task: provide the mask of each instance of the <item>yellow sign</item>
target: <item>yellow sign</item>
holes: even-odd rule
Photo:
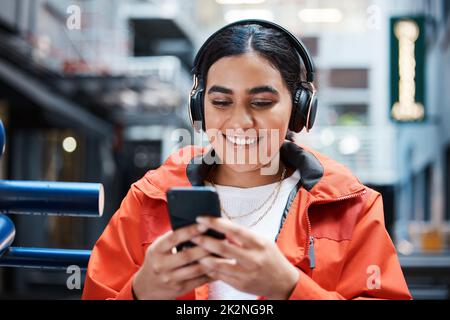
[[[422,121],[425,117],[425,109],[423,103],[417,100],[416,93],[417,79],[417,75],[416,71],[418,67],[423,68],[423,65],[418,65],[416,57],[417,53],[416,43],[421,35],[421,29],[417,21],[410,19],[401,19],[393,23],[393,33],[395,37],[393,43],[394,46],[393,51],[397,57],[397,65],[395,69],[397,75],[393,75],[393,86],[397,86],[393,91],[395,95],[395,99],[391,109],[391,115],[394,120],[403,122],[416,121]],[[396,58],[393,54],[391,59]]]

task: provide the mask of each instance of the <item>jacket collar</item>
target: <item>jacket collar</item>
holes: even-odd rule
[[[318,183],[323,176],[324,169],[320,162],[310,153],[307,152],[299,146],[290,141],[283,144],[280,150],[280,159],[286,165],[297,169],[300,173],[302,186],[309,191]],[[211,148],[203,154],[195,156],[186,167],[186,174],[192,186],[200,186],[204,185],[204,181],[213,167],[215,166],[214,162],[215,154],[214,149]]]
[[[280,149],[280,158],[283,163],[298,170],[300,174],[302,187],[317,201],[333,201],[363,191],[365,188],[357,178],[344,166],[317,152],[287,140]],[[171,186],[203,186],[205,179],[214,165],[214,150],[210,147],[189,146],[179,150],[171,155],[162,166],[155,170],[150,171],[139,181],[135,185],[148,196],[165,200],[165,193]]]

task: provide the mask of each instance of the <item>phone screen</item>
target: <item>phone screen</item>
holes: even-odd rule
[[[172,188],[167,191],[167,197],[169,214],[171,223],[173,230],[188,226],[196,223],[196,218],[199,216],[206,216],[221,217],[220,203],[218,195],[214,188],[204,186],[197,186],[193,187],[182,187]],[[225,234],[210,229],[205,232],[206,235],[219,239],[225,239]],[[180,251],[187,247],[192,247],[196,245],[189,241],[177,246],[177,251]]]

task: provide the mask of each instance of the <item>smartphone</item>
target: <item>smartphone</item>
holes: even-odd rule
[[[192,187],[177,187],[169,189],[166,194],[168,203],[168,209],[173,231],[196,223],[196,218],[199,216],[206,216],[221,217],[221,212],[218,194],[214,188],[205,186],[196,186]],[[206,235],[219,239],[226,239],[224,234],[211,229],[210,229],[205,232]],[[178,252],[186,248],[195,246],[195,244],[190,241],[188,241],[180,244],[176,247]]]

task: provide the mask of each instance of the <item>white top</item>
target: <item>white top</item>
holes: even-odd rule
[[[216,189],[223,207],[230,216],[238,216],[249,212],[259,207],[269,196],[277,186],[279,181],[271,184],[248,188],[233,187],[220,185],[216,185]],[[278,196],[271,210],[254,226],[249,228],[250,230],[274,242],[278,233],[284,209],[286,205],[289,194],[299,181],[301,177],[297,169],[291,176],[283,180]],[[257,299],[256,295],[245,293],[235,289],[222,281],[219,280],[209,283],[209,299],[214,300],[248,300]],[[259,210],[249,216],[240,218],[233,219],[233,221],[244,226],[249,226],[257,220],[268,208],[272,202],[274,195],[272,195],[271,199]],[[205,184],[211,186],[207,181]]]

